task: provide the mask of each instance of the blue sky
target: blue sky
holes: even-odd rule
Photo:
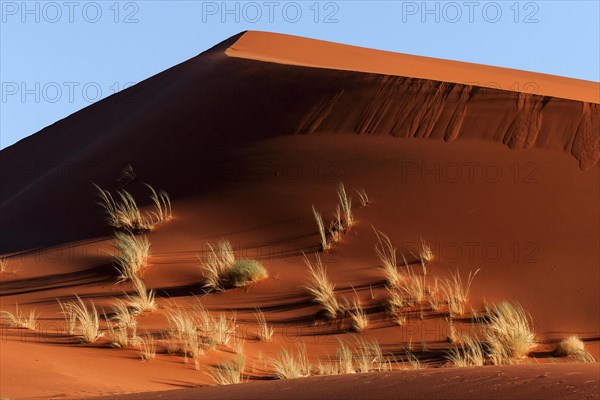
[[[0,148],[5,147],[111,94],[190,58],[232,35],[244,30],[262,30],[279,32],[398,52],[521,69],[596,81],[600,81],[600,10],[598,1],[428,1],[242,1],[234,2],[186,0],[104,1],[1,1],[0,56]]]

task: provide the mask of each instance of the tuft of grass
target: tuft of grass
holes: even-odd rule
[[[175,308],[166,316],[169,322],[171,333],[171,337],[177,342],[171,346],[173,350],[182,354],[186,363],[187,363],[189,356],[194,360],[195,368],[199,370],[199,357],[205,354],[201,344],[197,332],[198,328],[194,317],[183,310]]]
[[[367,314],[361,306],[359,300],[355,297],[352,307],[349,311],[349,315],[352,322],[352,329],[357,332],[361,332],[367,328],[369,324],[369,318]]]
[[[570,336],[563,339],[559,342],[557,349],[557,354],[564,356],[569,356],[576,355],[577,353],[585,351],[585,345],[583,341],[576,336]]]
[[[149,188],[151,192],[150,198],[153,202],[155,209],[151,214],[153,218],[152,224],[154,225],[172,219],[172,211],[171,202],[169,197],[167,193],[163,190],[156,191],[150,184],[144,184]]]
[[[148,240],[145,236],[137,237],[131,233],[121,232],[116,232],[113,245],[117,253],[114,258],[119,276],[119,281],[134,280],[139,277],[142,270],[146,265],[150,252],[150,244]]]
[[[389,308],[391,313],[394,314],[401,313],[402,309],[407,307],[411,304],[409,300],[408,302],[400,291],[394,288],[387,288],[389,296],[388,301]]]
[[[140,350],[140,356],[142,360],[146,361],[150,361],[156,357],[156,342],[154,338],[151,334],[147,333],[139,340]]]
[[[134,337],[136,330],[137,326],[137,322],[134,310],[130,309],[128,305],[120,299],[116,299],[115,303],[113,306],[113,313],[110,319],[115,322],[118,327],[134,331]]]
[[[250,259],[240,259],[235,261],[230,271],[229,272],[227,280],[235,287],[242,287],[259,281],[266,278],[268,274],[266,270],[260,262]]]
[[[392,318],[394,323],[399,326],[403,326],[407,323],[407,319],[406,316],[399,314],[394,314]]]
[[[117,191],[115,197],[108,191],[93,183],[100,201],[99,204],[105,209],[107,222],[111,226],[118,229],[124,229],[133,233],[138,233],[150,231],[157,224],[172,218],[171,204],[168,194],[162,190],[157,192],[153,187],[147,184],[146,185],[151,191],[150,197],[154,204],[156,210],[143,215],[131,193],[123,189]],[[135,176],[132,169],[125,170],[126,179],[128,174]]]
[[[438,311],[444,305],[444,301],[440,295],[440,288],[439,279],[436,275],[434,278],[434,282],[433,286],[428,286],[427,290],[429,294],[429,304],[432,311]]]
[[[446,355],[446,359],[451,362],[457,367],[482,366],[485,364],[485,353],[484,344],[479,339],[470,337],[465,335],[459,339],[460,345],[455,345]]]
[[[595,360],[592,354],[585,350],[585,345],[583,341],[576,336],[575,335],[562,339],[557,346],[556,353],[561,356],[570,356],[573,362],[588,363],[594,363]]]
[[[130,163],[127,166],[122,169],[117,179],[117,181],[123,184],[124,185],[126,185],[133,181],[137,178],[137,176],[132,167]]]
[[[111,338],[111,346],[118,348],[124,348],[128,346],[130,342],[129,341],[129,335],[127,329],[117,324],[112,324],[109,319],[105,314],[105,318],[107,322],[107,329]]]
[[[245,340],[242,339],[237,336],[235,338],[234,336],[234,341],[231,347],[235,354],[243,355],[245,344]]]
[[[355,190],[356,194],[357,193],[361,207],[365,208],[366,207],[371,203],[367,194],[364,188],[360,187],[362,188],[356,189]]]
[[[243,356],[238,356],[231,360],[223,361],[216,367],[210,367],[210,368],[207,374],[211,377],[216,384],[221,385],[225,385],[238,384],[243,382],[243,373],[245,366],[245,360]]]
[[[224,313],[221,313],[218,318],[213,320],[213,329],[211,338],[218,344],[227,345],[235,334],[237,329],[236,318],[235,313],[232,318],[228,319]]]
[[[582,351],[578,352],[573,356],[572,360],[573,362],[584,363],[595,363],[596,361],[592,354],[587,351]]]
[[[516,359],[525,357],[535,345],[535,336],[530,326],[530,317],[519,303],[502,302],[498,306],[486,307],[488,323],[483,329],[484,337],[488,347],[488,355],[494,364],[498,365],[505,364],[510,364]]]
[[[392,244],[388,236],[382,232],[373,227],[375,233],[378,241],[375,245],[375,251],[381,263],[381,269],[384,273],[388,284],[391,287],[397,287],[404,279],[404,275],[399,272],[397,266],[396,248]]]
[[[71,301],[64,303],[64,307],[63,311],[69,320],[74,319],[77,321],[77,329],[81,335],[81,339],[86,343],[92,343],[98,340],[103,334],[100,329],[98,312],[92,300],[89,309],[80,297],[76,295],[77,301]]]
[[[430,246],[425,242],[423,238],[421,238],[421,248],[420,255],[419,259],[423,265],[432,262],[434,258],[434,256]]]
[[[448,326],[449,330],[448,334],[447,341],[452,344],[456,344],[458,341],[458,334],[451,315],[446,319],[448,322]]]
[[[444,280],[442,289],[445,294],[448,304],[449,313],[452,315],[464,315],[465,311],[465,306],[469,297],[470,288],[475,277],[480,270],[478,268],[474,273],[470,270],[466,285],[463,285],[461,277],[458,271],[452,275],[450,279]]]
[[[157,310],[157,305],[155,301],[155,293],[153,289],[147,291],[145,284],[141,279],[136,276],[133,279],[133,284],[136,294],[132,296],[127,296],[129,300],[129,305],[133,310],[134,315],[141,315],[147,312],[151,312]]]
[[[257,337],[259,341],[271,341],[274,335],[274,329],[268,326],[264,315],[262,311],[257,308],[256,311],[256,317],[258,325]]]
[[[409,305],[420,304],[425,300],[426,296],[427,287],[424,275],[420,275],[414,272],[412,268],[405,262],[406,266],[406,271],[405,276],[401,283],[399,283],[398,287],[402,292],[406,294],[405,299]]]
[[[359,373],[365,373],[373,371],[384,371],[392,369],[390,365],[384,358],[381,348],[376,340],[368,342],[361,338],[357,340],[357,345],[356,368]]]
[[[75,335],[76,330],[77,326],[77,319],[74,313],[70,312],[66,304],[57,299],[57,301],[61,309],[61,313],[65,321],[66,333],[70,335]]]
[[[305,287],[309,291],[313,298],[313,302],[318,303],[325,312],[328,318],[335,318],[341,310],[341,308],[335,296],[335,285],[328,280],[326,268],[323,264],[319,255],[315,254],[316,258],[314,265],[305,254],[304,259],[305,263],[309,270],[310,274],[309,281],[309,285]]]
[[[0,311],[0,319],[6,319],[11,327],[12,326],[32,330],[37,330],[37,320],[38,316],[35,311],[35,309],[30,310],[28,317],[20,311],[17,303],[15,306],[15,314],[7,311]]]
[[[131,194],[125,190],[118,190],[116,200],[109,191],[101,188],[94,183],[100,201],[98,204],[104,208],[106,213],[106,218],[108,225],[118,229],[125,229],[133,233],[145,232],[151,229],[152,225],[150,221],[143,217],[135,200]]]
[[[205,272],[205,281],[204,288],[211,290],[216,290],[220,291],[224,289],[222,278],[232,267],[235,261],[235,257],[230,242],[222,239],[216,246],[207,242],[208,252],[202,261],[202,265]]]
[[[344,221],[344,226],[349,228],[355,223],[352,211],[352,201],[351,197],[347,195],[343,182],[338,182],[338,188],[337,192],[339,203],[342,213]]]
[[[230,241],[222,240],[216,245],[208,243],[208,251],[204,259],[200,258],[204,271],[205,279],[204,288],[210,290],[223,291],[227,285],[238,287],[244,286],[258,281],[269,276],[266,270],[257,260],[244,259],[236,260]]]
[[[337,363],[331,361],[331,359],[328,359],[328,362],[324,363],[321,359],[318,359],[317,362],[316,374],[319,375],[335,375],[339,374],[339,371]]]
[[[406,358],[406,362],[408,365],[408,369],[419,369],[424,368],[419,360],[412,352],[407,349],[405,349]]]
[[[339,346],[336,351],[336,355],[338,366],[339,373],[346,374],[355,373],[352,349],[345,343],[342,340],[338,339]]]
[[[304,344],[298,344],[296,353],[284,349],[280,350],[278,357],[272,361],[276,378],[281,379],[291,379],[305,377],[310,375],[310,365],[307,354],[306,348]]]
[[[7,272],[8,272],[8,259],[3,257],[0,257],[0,274]]]
[[[326,231],[322,216],[317,209],[316,209],[313,204],[312,208],[313,214],[318,227],[320,237],[321,241],[321,251],[325,252],[331,249],[331,244],[328,240]]]

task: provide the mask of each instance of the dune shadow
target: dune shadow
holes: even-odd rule
[[[80,270],[70,272],[20,279],[16,279],[2,282],[0,286],[0,297],[27,294],[52,290],[69,288],[86,285],[99,284],[114,282],[116,275],[116,271],[112,263],[108,262]]]

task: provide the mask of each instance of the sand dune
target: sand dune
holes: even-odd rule
[[[548,387],[546,398],[573,398],[598,391],[597,365],[568,364],[558,356],[559,365],[550,365],[558,340],[573,333],[582,338],[592,355],[599,358],[600,170],[597,163],[600,150],[598,84],[526,72],[388,53],[269,33],[246,32],[229,39],[202,54],[78,112],[1,151],[0,244],[10,272],[1,274],[1,310],[37,309],[40,327],[36,332],[2,326],[0,395],[10,397],[94,397],[137,392],[161,391],[213,384],[206,372],[222,360],[233,357],[231,346],[219,346],[202,358],[200,372],[179,355],[167,353],[159,337],[169,334],[167,316],[175,305],[190,306],[196,294],[210,313],[236,313],[240,334],[245,340],[246,374],[254,381],[272,377],[268,359],[304,340],[311,360],[335,355],[339,339],[351,341],[357,336],[378,341],[384,351],[403,361],[408,347],[430,369],[283,382],[252,382],[248,387],[202,388],[163,394],[167,398],[242,396],[279,398],[281,390],[314,396],[342,386],[347,389],[331,398],[361,398],[369,384],[380,384],[383,397],[397,394],[396,378],[409,380],[407,393],[414,398],[430,397],[435,391],[459,398],[503,396],[511,392],[514,398],[533,398]],[[517,301],[530,311],[539,346],[520,366],[466,369],[436,368],[446,364],[448,324],[443,312],[411,313],[405,326],[395,326],[386,311],[387,289],[373,247],[376,240],[372,225],[385,232],[416,269],[421,238],[431,245],[435,258],[428,266],[427,281],[459,271],[463,277],[480,268],[472,288],[468,308],[482,310],[485,302]],[[69,300],[76,294],[108,311],[116,298],[132,291],[131,283],[115,283],[111,241],[113,229],[107,226],[91,182],[114,191],[122,187],[132,193],[144,211],[152,207],[144,181],[170,193],[174,216],[147,234],[152,251],[143,281],[157,292],[159,309],[138,318],[139,332],[152,332],[160,343],[156,360],[140,362],[138,349],[108,349],[108,335],[89,346],[66,334],[56,299]],[[328,222],[336,209],[336,183],[342,180],[353,197],[357,223],[324,259],[338,296],[350,300],[356,292],[371,318],[371,327],[359,335],[349,333],[347,319],[325,324],[305,288],[308,273],[301,254],[318,251],[319,237],[310,206],[317,207]],[[204,295],[198,256],[206,253],[206,242],[230,239],[237,256],[261,260],[270,278],[250,286]],[[255,307],[260,307],[276,332],[274,342],[256,342]],[[353,188],[364,187],[374,203],[362,209]],[[507,84],[513,81],[538,83],[536,95]],[[125,183],[117,179],[126,165],[131,165],[137,177]],[[460,333],[476,328],[469,317],[455,321]],[[502,90],[478,86],[470,80],[499,82]],[[514,376],[514,385],[497,384],[496,375]],[[469,387],[452,383],[456,380],[475,382]]]
[[[515,398],[524,399],[557,398],[565,399],[598,398],[598,365],[560,366],[555,365],[541,366],[531,366],[491,367],[482,372],[480,368],[470,368],[458,370],[449,369],[432,371],[409,371],[313,378],[291,382],[283,381],[253,384],[249,387],[239,385],[226,387],[216,387],[179,390],[161,393],[160,398],[167,399],[217,399],[221,398],[238,399],[364,399],[367,392],[370,398],[391,398],[466,399],[498,399]],[[144,399],[143,395],[121,396],[124,399]]]

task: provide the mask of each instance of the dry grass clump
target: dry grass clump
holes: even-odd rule
[[[239,384],[243,382],[243,373],[245,366],[245,361],[244,357],[239,355],[232,360],[228,360],[223,362],[216,367],[211,367],[208,372],[208,374],[216,384],[221,385]]]
[[[129,336],[127,329],[121,327],[116,324],[112,325],[109,319],[105,314],[105,318],[107,322],[107,330],[111,339],[111,346],[117,348],[123,348],[127,347],[130,343]]]
[[[122,301],[117,299],[113,307],[113,313],[110,318],[105,315],[105,318],[107,322],[107,329],[112,340],[112,346],[121,348],[126,347],[131,344],[129,332],[130,330],[132,340],[136,338],[137,326],[137,321],[133,311],[129,308],[127,304]],[[114,325],[110,323],[114,321]]]
[[[143,269],[146,265],[150,252],[150,244],[148,240],[145,236],[136,237],[132,233],[124,232],[116,232],[113,243],[116,253],[114,258],[119,276],[119,281],[133,280],[137,279]]]
[[[361,187],[361,188],[355,190],[359,198],[359,201],[361,205],[362,208],[366,207],[371,203],[367,194],[364,188]]]
[[[154,204],[154,210],[143,215],[140,210],[133,196],[127,191],[123,189],[116,191],[116,198],[108,191],[94,184],[97,194],[100,199],[99,204],[106,210],[107,223],[114,228],[127,230],[133,233],[137,233],[146,232],[150,230],[157,224],[172,218],[172,213],[170,199],[166,192],[162,191],[157,192],[153,187],[147,184],[146,185],[151,191],[151,198]]]
[[[92,343],[98,340],[103,334],[100,329],[98,312],[92,300],[90,303],[90,307],[89,309],[80,297],[76,295],[77,301],[71,301],[61,304],[62,311],[67,321],[76,321],[74,331],[79,331],[82,340],[86,343]]]
[[[465,335],[458,339],[460,345],[455,345],[446,355],[447,360],[453,363],[454,366],[458,367],[481,366],[485,365],[485,351],[484,344],[479,339],[470,337]]]
[[[155,209],[149,213],[152,217],[152,226],[162,222],[172,219],[172,209],[170,199],[167,193],[163,190],[156,191],[150,184],[144,184],[149,188],[151,192],[150,198],[153,202]]]
[[[339,203],[341,209],[343,220],[343,226],[347,228],[353,226],[355,222],[352,211],[352,201],[351,197],[347,194],[343,183],[338,181],[338,188],[337,192]]]
[[[271,341],[274,335],[274,331],[273,327],[268,326],[264,315],[260,309],[256,309],[256,317],[258,325],[257,337],[259,341]]]
[[[139,278],[135,277],[133,280],[133,284],[136,294],[132,296],[127,296],[129,300],[129,305],[133,310],[134,315],[141,315],[147,312],[151,312],[157,310],[157,305],[155,299],[155,293],[153,289],[147,290],[144,282]]]
[[[304,260],[308,268],[310,273],[309,284],[306,288],[309,291],[313,298],[313,302],[318,303],[328,318],[334,318],[340,313],[341,308],[335,296],[335,285],[328,280],[326,268],[323,264],[319,255],[317,253],[314,265],[305,254]]]
[[[345,343],[338,339],[339,346],[336,352],[336,357],[338,365],[338,370],[340,374],[346,374],[355,373],[353,358],[353,354],[351,348]]]
[[[301,344],[298,344],[296,353],[284,349],[280,350],[278,357],[276,359],[272,359],[275,375],[277,379],[291,379],[309,376],[311,367],[309,362],[305,345]]]
[[[522,307],[518,303],[503,302],[498,305],[490,307],[486,306],[488,323],[483,330],[485,340],[488,347],[488,354],[493,364],[499,365],[504,364],[510,364],[516,359],[525,357],[535,345],[535,336],[530,326],[530,317]]]
[[[151,334],[147,333],[139,340],[140,352],[140,356],[142,360],[146,361],[150,361],[156,357],[156,342],[154,338]]]
[[[427,290],[429,294],[429,300],[428,298],[429,305],[432,311],[437,311],[442,308],[445,303],[444,299],[440,295],[442,291],[440,288],[440,280],[436,275],[434,278],[434,284],[429,286]]]
[[[240,337],[236,336],[234,339],[233,343],[231,347],[234,352],[234,353],[242,355],[244,351],[245,344],[245,340],[241,339]]]
[[[574,355],[572,356],[572,360],[573,362],[584,363],[595,363],[596,361],[592,354],[587,351],[583,350],[585,351],[578,352]]]
[[[37,322],[38,314],[36,314],[35,309],[30,310],[29,315],[26,315],[22,313],[17,304],[15,306],[15,314],[7,311],[0,311],[0,318],[7,320],[9,325],[15,327],[32,330],[37,330]]]
[[[405,295],[405,301],[408,305],[421,304],[425,300],[427,293],[427,287],[425,277],[425,275],[417,274],[410,266],[406,265],[406,273],[404,274],[404,278],[397,286]]]
[[[0,257],[0,274],[8,272],[8,259],[3,257]]]
[[[122,185],[126,185],[133,181],[137,178],[137,176],[132,167],[130,163],[127,166],[122,169],[118,177],[117,176],[117,181],[121,183]]]
[[[317,359],[317,366],[315,372],[316,375],[335,375],[339,374],[339,370],[336,362],[333,362],[329,357],[327,362],[323,362],[321,359]]]
[[[268,274],[266,270],[260,262],[250,259],[240,259],[235,261],[229,273],[228,280],[233,287],[242,287],[259,281],[266,278]]]
[[[110,319],[115,322],[118,327],[132,330],[135,337],[135,332],[137,327],[137,323],[136,316],[135,312],[124,302],[122,300],[116,299],[115,303],[113,306],[113,313]]]
[[[76,330],[77,326],[77,319],[74,313],[68,311],[66,304],[57,299],[57,303],[58,302],[61,309],[61,313],[65,320],[65,328],[67,334],[71,335],[75,335]]]
[[[386,360],[380,347],[377,341],[375,340],[369,342],[361,338],[360,337],[357,341],[356,370],[360,373],[365,373],[373,371],[386,371],[391,370],[391,366],[390,361]]]
[[[313,204],[312,208],[313,214],[318,227],[320,237],[321,241],[321,251],[326,251],[331,250],[332,246],[328,239],[327,234],[323,220],[321,215],[317,209],[316,209]]]
[[[570,336],[563,339],[559,342],[557,349],[557,354],[564,356],[568,356],[575,355],[580,352],[585,351],[585,345],[583,341],[576,336]]]
[[[224,313],[221,313],[218,318],[211,320],[213,329],[208,331],[210,339],[214,340],[218,344],[227,345],[235,334],[237,329],[236,318],[235,313],[232,318],[228,319]]]
[[[374,371],[388,371],[392,369],[390,361],[384,357],[381,348],[376,340],[370,341],[366,341],[359,337],[354,348],[355,354],[350,346],[342,341],[338,339],[339,345],[336,354],[335,360],[328,359],[326,363],[319,359],[317,363],[316,373],[319,375],[326,375],[349,374],[358,372],[363,373]]]
[[[351,308],[348,312],[351,320],[352,325],[352,329],[357,332],[361,332],[367,328],[369,324],[369,318],[367,314],[361,306],[359,300],[355,297]]]
[[[389,286],[392,287],[397,287],[404,279],[404,275],[399,272],[397,266],[396,248],[392,244],[388,236],[382,232],[374,228],[373,228],[378,240],[375,246],[375,251],[381,263],[381,268],[384,273]]]
[[[419,258],[422,264],[426,264],[432,262],[434,258],[434,256],[430,246],[421,238],[421,247],[420,256]]]
[[[420,361],[412,352],[407,349],[405,350],[406,358],[405,364],[407,365],[407,369],[419,369],[423,368],[423,366]]]
[[[205,354],[201,344],[200,339],[197,333],[198,327],[195,318],[191,315],[183,310],[175,307],[167,316],[170,326],[171,338],[175,340],[175,344],[172,344],[174,350],[182,354],[186,363],[187,363],[189,356],[194,360],[195,368],[199,370],[199,357]]]
[[[452,315],[464,315],[466,302],[468,301],[470,288],[475,277],[480,270],[479,268],[474,272],[470,272],[465,286],[463,285],[461,277],[458,271],[452,275],[450,279],[444,280],[442,289],[445,294],[448,305],[449,313]]]
[[[269,276],[266,270],[257,260],[243,259],[236,260],[230,241],[222,240],[216,245],[207,243],[208,249],[207,255],[203,259],[199,257],[202,263],[204,271],[205,279],[204,288],[208,290],[213,290],[222,291],[228,286],[241,287],[261,280]]]
[[[556,353],[561,356],[569,356],[573,362],[590,363],[596,362],[593,355],[586,351],[584,342],[576,336],[571,336],[561,340],[557,346]]]

